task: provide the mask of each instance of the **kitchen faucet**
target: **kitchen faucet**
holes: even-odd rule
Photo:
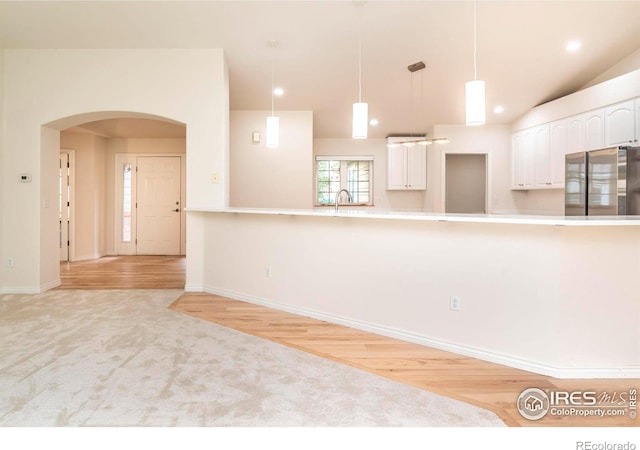
[[[336,194],[335,201],[335,212],[338,212],[339,208],[339,200],[342,193],[344,192],[347,194],[347,198],[349,203],[352,203],[353,201],[352,195],[350,193],[347,189],[342,189]]]

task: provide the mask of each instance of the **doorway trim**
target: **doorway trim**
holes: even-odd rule
[[[68,262],[72,262],[76,260],[75,249],[75,149],[64,149],[60,148],[60,155],[64,154],[68,154],[68,185],[69,189],[68,200],[69,204],[68,211],[68,233],[67,237],[69,242],[68,247]]]
[[[460,155],[485,155],[485,172],[486,176],[485,183],[485,208],[486,214],[491,214],[492,196],[492,192],[491,188],[492,182],[491,157],[491,153],[481,151],[477,152],[469,151],[462,152],[450,151],[446,151],[442,153],[440,169],[440,190],[441,194],[439,204],[440,211],[445,212],[446,210],[446,163],[447,155],[451,154]]]
[[[135,202],[135,194],[136,190],[135,185],[136,170],[138,157],[180,157],[180,167],[181,185],[180,200],[181,207],[180,216],[180,255],[186,255],[186,213],[183,205],[186,205],[186,155],[181,153],[115,153],[114,180],[115,180],[114,193],[114,212],[113,217],[114,221],[113,226],[114,233],[113,238],[113,255],[137,255],[137,245],[135,240],[137,236],[137,224],[136,208],[132,208],[132,222],[133,242],[129,243],[122,242],[123,196],[123,174],[121,169],[125,163],[132,164],[132,168],[134,176],[132,180],[132,201]]]

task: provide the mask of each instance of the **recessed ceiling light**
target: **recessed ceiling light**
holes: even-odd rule
[[[493,109],[494,113],[499,114],[503,113],[505,109],[503,106],[499,105],[498,105]]]
[[[369,124],[372,126],[377,126],[379,123],[380,122],[376,119],[374,118],[370,120]]]
[[[273,90],[274,95],[278,96],[282,96],[284,93],[284,92],[283,88],[277,87]]]
[[[571,53],[576,52],[582,47],[582,43],[580,41],[576,40],[572,40],[567,43],[565,47],[566,51]]]

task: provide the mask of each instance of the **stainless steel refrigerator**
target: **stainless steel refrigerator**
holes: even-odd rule
[[[570,216],[599,215],[640,215],[640,147],[613,147],[604,149],[568,154],[565,158],[565,215]]]

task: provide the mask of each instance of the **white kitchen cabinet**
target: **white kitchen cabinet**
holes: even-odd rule
[[[635,100],[629,100],[605,108],[605,147],[611,146],[632,145],[637,138],[635,129],[636,123]]]
[[[566,154],[605,148],[605,108],[600,109],[569,117],[567,120],[567,147]]]
[[[533,156],[534,144],[534,137],[532,128],[515,133],[512,137],[512,189],[519,190],[531,189],[534,185],[534,160]]]
[[[552,188],[564,188],[565,174],[565,156],[568,150],[568,119],[562,119],[549,124],[549,173],[548,186]]]
[[[564,188],[564,158],[567,151],[568,127],[567,119],[558,121],[524,130],[512,135],[512,190],[518,190]]]
[[[612,146],[640,146],[640,98],[636,98],[531,128],[512,134],[512,190],[564,188],[565,154],[601,149]]]
[[[418,144],[409,146],[403,145],[394,146],[388,148],[387,185],[388,190],[426,190],[426,147]]]
[[[584,123],[584,148],[575,151],[587,151],[605,148],[605,108],[594,110],[580,115]]]
[[[566,152],[567,154],[579,152],[585,150],[585,116],[581,114],[567,118],[567,147]]]
[[[549,138],[549,124],[536,127],[532,130],[533,134],[533,146],[534,168],[534,185],[539,188],[544,188],[551,185],[550,181],[551,177]]]
[[[635,99],[635,138],[633,144],[633,146],[640,146],[640,98],[636,98],[638,99]]]

